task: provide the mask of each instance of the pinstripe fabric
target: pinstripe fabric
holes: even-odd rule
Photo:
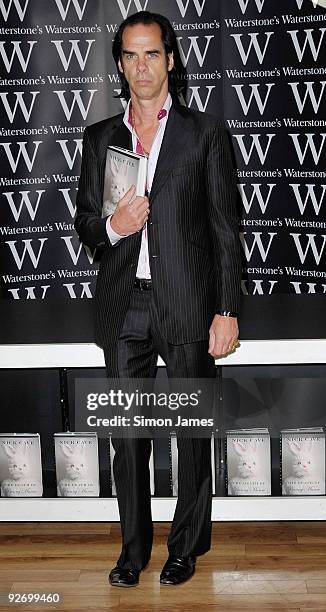
[[[215,377],[214,359],[207,353],[207,341],[202,341],[188,344],[176,345],[167,343],[160,333],[158,311],[151,291],[143,292],[134,289],[129,307],[118,342],[109,346],[104,351],[108,377],[125,377],[138,378],[155,376],[157,359],[159,353],[165,361],[169,378]],[[111,438],[115,451],[113,467],[117,491],[122,533],[122,550],[117,563],[119,567],[143,569],[150,559],[153,537],[149,467],[150,439]],[[212,478],[211,471],[211,439],[186,438],[178,438],[178,499],[171,528],[167,542],[169,553],[177,556],[202,555],[210,549],[211,533]]]
[[[150,195],[150,214],[148,226],[149,255],[154,298],[157,306],[161,332],[167,341],[176,345],[208,339],[208,330],[216,310],[239,311],[241,265],[236,208],[237,189],[226,130],[221,121],[212,116],[172,103]],[[141,232],[134,234],[112,247],[107,236],[105,226],[106,220],[101,218],[106,148],[110,143],[131,149],[130,134],[123,123],[122,114],[87,127],[84,132],[82,165],[77,198],[77,212],[75,227],[82,241],[91,247],[103,250],[95,295],[95,339],[100,346],[107,347],[118,339],[130,301],[140,248]]]

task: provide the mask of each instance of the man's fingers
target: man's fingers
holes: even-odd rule
[[[225,317],[215,314],[212,324],[209,330],[210,337],[209,350],[208,352],[214,356],[219,357],[229,354],[235,350],[239,333],[237,319],[232,317]],[[214,343],[212,347],[212,334],[214,334]]]
[[[235,350],[239,345],[237,339],[233,338],[216,338],[213,345],[210,340],[209,346],[209,350],[208,352],[217,357],[219,356],[226,355]],[[211,340],[211,335],[210,338]]]
[[[132,209],[130,209],[130,213],[134,219],[139,221],[138,222],[143,226],[148,219],[149,215],[149,203],[146,197],[145,199],[142,198],[136,198],[136,199],[132,205]]]
[[[213,350],[215,345],[215,333],[212,331],[210,331],[209,334],[209,345],[208,352],[211,353],[212,353]]]
[[[149,201],[147,197],[136,196],[136,189],[135,185],[132,185],[119,202],[117,208],[112,217],[111,221],[111,226],[120,234],[126,236],[140,231],[148,219],[150,210],[149,207]],[[114,221],[115,227],[112,224],[112,220]]]
[[[216,356],[220,356],[224,355],[228,352],[228,348],[227,344],[221,342],[217,342],[213,348],[213,354]]]
[[[135,185],[132,185],[128,190],[120,201],[119,204],[121,206],[130,204],[131,200],[133,199],[135,195],[136,189]]]
[[[240,347],[240,344],[237,338],[236,338],[231,341],[229,345],[229,352],[233,352],[238,348]]]
[[[147,208],[143,217],[143,225],[145,224],[148,219],[149,215],[149,212]]]
[[[137,196],[139,197],[136,197],[133,203],[133,209],[138,211],[141,212],[145,212],[145,210],[149,209],[149,202],[147,197],[143,197]]]

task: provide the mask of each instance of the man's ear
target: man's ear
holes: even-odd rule
[[[118,67],[120,72],[123,73],[123,70],[122,65],[120,59],[118,61]]]
[[[167,55],[168,59],[168,71],[171,71],[174,65],[174,60],[173,51]]]

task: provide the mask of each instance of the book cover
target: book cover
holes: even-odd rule
[[[147,157],[119,147],[110,146],[107,150],[104,185],[102,217],[108,216],[114,213],[117,205],[120,200],[130,188],[133,183],[136,187],[136,196],[144,196],[145,192],[147,165]]]
[[[169,441],[170,476],[170,485],[172,496],[178,496],[178,456],[177,437],[175,434],[171,434]],[[215,495],[216,491],[216,472],[215,449],[215,439],[213,434],[211,440],[211,461],[212,483],[212,495]]]
[[[109,445],[110,467],[110,473],[111,493],[112,497],[117,495],[113,467],[113,462],[115,454],[115,450],[112,443],[111,436],[109,438]],[[154,457],[153,446],[153,442],[151,439],[151,451],[149,463],[150,475],[150,488],[152,497],[155,493],[155,474]]]
[[[66,433],[54,433],[56,466],[57,492],[58,497],[98,497],[100,491],[99,480],[98,441],[96,433],[64,432]]]
[[[0,434],[0,471],[1,497],[42,497],[43,493],[40,439],[39,434]]]
[[[267,496],[271,495],[271,460],[270,437],[267,429],[263,428],[242,430],[230,430],[226,432],[227,437],[226,441],[227,447],[227,487],[228,495],[233,496]]]
[[[287,430],[281,430],[281,465],[282,495],[294,496],[295,495],[325,495],[325,435],[321,427],[305,429]]]

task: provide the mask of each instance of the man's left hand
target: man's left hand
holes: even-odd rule
[[[215,357],[219,357],[228,353],[233,350],[233,343],[237,341],[239,332],[237,318],[233,317],[224,316],[216,314],[209,329],[209,344],[208,353]]]

